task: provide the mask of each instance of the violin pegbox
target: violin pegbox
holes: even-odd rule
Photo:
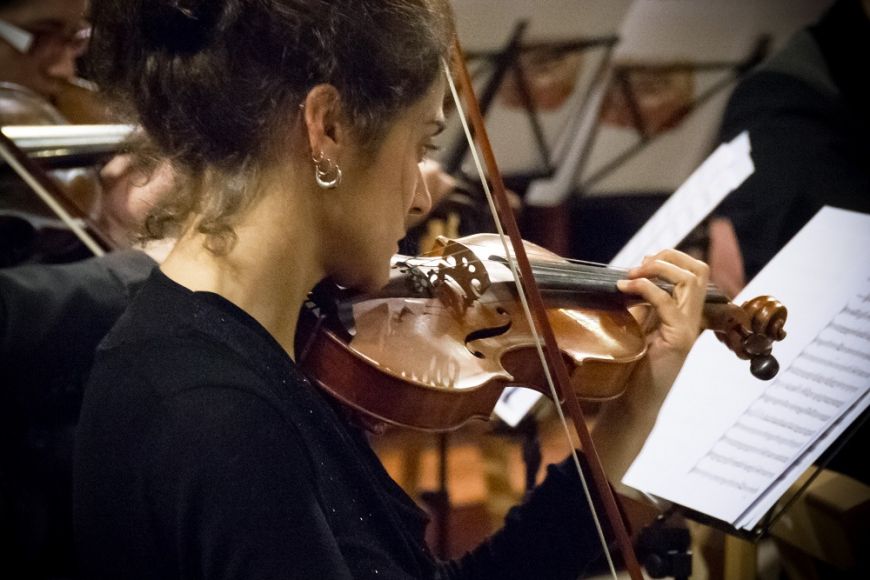
[[[458,316],[464,316],[470,306],[472,306],[489,287],[491,283],[485,266],[471,249],[461,243],[441,237],[439,237],[434,250],[429,255],[438,259],[428,272],[429,281],[434,294],[446,308]]]
[[[718,316],[712,317],[712,324],[707,327],[715,330],[717,338],[722,342],[740,358],[750,360],[750,373],[762,380],[771,380],[779,371],[779,364],[772,354],[773,343],[784,339],[786,335],[784,328],[788,313],[786,307],[776,299],[770,296],[760,296],[744,302],[740,307],[732,304],[722,305]]]

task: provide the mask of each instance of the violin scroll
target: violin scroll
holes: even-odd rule
[[[770,296],[760,296],[742,303],[741,307],[750,316],[752,323],[752,331],[770,337],[777,342],[784,339],[786,335],[784,328],[787,317],[787,308],[776,299]]]
[[[776,299],[770,296],[760,296],[745,302],[739,307],[732,303],[724,304],[708,304],[705,309],[706,327],[714,331],[718,339],[722,342],[740,358],[750,361],[750,371],[756,377],[762,380],[770,380],[779,372],[779,364],[771,354],[773,342],[784,340],[786,334],[784,327],[787,317],[787,308]]]

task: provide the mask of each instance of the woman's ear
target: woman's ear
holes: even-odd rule
[[[302,106],[306,134],[312,156],[321,155],[336,162],[343,147],[345,147],[348,134],[345,124],[339,92],[332,84],[319,84],[312,88],[306,96]]]

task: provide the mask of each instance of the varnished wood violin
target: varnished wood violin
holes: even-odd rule
[[[453,241],[442,238],[434,252],[417,258],[395,257],[393,266],[394,276],[386,288],[376,295],[353,296],[322,290],[314,295],[310,310],[300,319],[302,334],[310,337],[299,353],[299,361],[324,389],[347,405],[381,421],[429,431],[454,430],[473,418],[488,418],[505,386],[523,386],[550,395],[536,355],[531,329],[521,309],[502,243],[494,234],[477,234]],[[617,290],[616,283],[626,272],[596,265],[571,263],[534,244],[526,243],[534,274],[545,300],[547,316],[556,336],[560,354],[569,366],[571,387],[581,399],[597,401],[615,398],[622,393],[635,365],[647,353],[644,330],[627,307],[638,300]],[[772,378],[779,368],[771,353],[772,343],[785,337],[786,308],[772,297],[759,297],[739,307],[711,285],[707,292],[704,327],[715,331],[738,356],[750,360],[753,374],[762,379]]]

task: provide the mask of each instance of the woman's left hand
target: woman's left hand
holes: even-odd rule
[[[645,258],[641,265],[628,271],[629,279],[618,281],[618,288],[624,292],[639,295],[654,308],[659,320],[658,326],[648,337],[648,357],[676,365],[674,376],[694,343],[701,329],[702,312],[705,301],[709,276],[709,266],[680,251],[669,249]],[[657,278],[674,284],[673,295],[655,285],[649,278]]]
[[[657,418],[659,410],[701,329],[702,312],[706,297],[709,269],[706,264],[676,250],[665,250],[645,259],[642,264],[628,272],[629,279],[618,281],[620,291],[640,296],[651,305],[657,315],[657,325],[647,336],[648,348],[646,356],[636,364],[624,394],[613,401],[602,405],[593,429],[593,436],[606,471],[612,482],[617,484],[642,447]],[[673,295],[656,286],[649,278],[657,278],[674,284]]]

